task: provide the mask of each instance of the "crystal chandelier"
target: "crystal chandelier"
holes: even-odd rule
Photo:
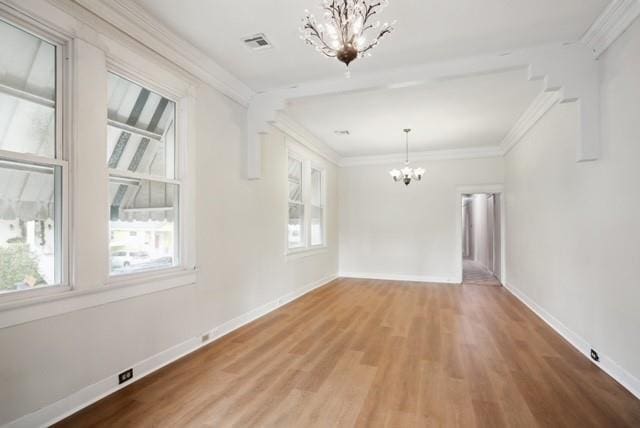
[[[305,16],[302,21],[301,38],[307,43],[326,56],[332,58],[336,58],[347,66],[347,76],[349,76],[348,66],[355,59],[370,55],[370,51],[378,45],[381,38],[393,31],[392,24],[385,23],[381,25],[380,21],[372,22],[374,17],[380,13],[388,4],[388,0],[322,0],[321,8],[324,12],[325,24],[319,24],[314,16],[306,9]],[[367,40],[367,35],[370,30],[374,37]]]
[[[391,170],[389,173],[395,182],[403,182],[407,187],[411,182],[413,180],[420,181],[425,173],[425,169],[419,168],[414,169],[409,166],[409,160],[408,141],[409,133],[412,129],[404,129],[406,140],[406,156],[405,165],[401,170],[395,169]]]

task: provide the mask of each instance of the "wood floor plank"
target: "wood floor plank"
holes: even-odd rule
[[[61,427],[109,427],[113,426],[196,427],[346,427],[499,426],[538,427],[640,426],[640,401],[580,354],[507,291],[479,272],[471,275],[470,283],[459,286],[356,279],[339,279],[193,353],[56,424]]]

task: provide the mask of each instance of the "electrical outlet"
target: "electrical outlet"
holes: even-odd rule
[[[123,372],[118,375],[119,384],[125,383],[133,378],[133,369],[131,368]]]
[[[594,361],[599,362],[600,360],[598,353],[593,349],[591,349],[590,353],[591,357]]]

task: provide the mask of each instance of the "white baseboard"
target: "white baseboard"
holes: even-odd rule
[[[337,275],[331,275],[297,289],[216,327],[202,334],[210,333],[210,338],[207,342],[202,341],[201,335],[191,338],[175,346],[137,363],[132,366],[135,381],[212,342],[254,320],[290,302],[299,298],[313,290],[327,284],[337,278]],[[4,428],[20,428],[47,427],[109,395],[131,384],[131,382],[119,385],[117,373],[86,387],[74,393],[69,396],[31,413],[21,417],[7,424]]]
[[[581,353],[590,361],[595,364],[624,387],[635,396],[640,399],[640,380],[626,370],[609,357],[600,352],[600,361],[596,362],[591,358],[590,353],[593,347],[582,337],[570,329],[530,298],[522,291],[510,284],[504,284],[505,288],[543,320]]]
[[[398,274],[363,273],[360,272],[339,272],[339,277],[347,278],[370,279],[412,282],[436,283],[443,284],[460,284],[462,281],[455,278],[431,276],[404,275]]]
[[[331,275],[306,285],[295,290],[250,311],[226,322],[209,331],[211,339],[207,343],[214,341],[252,321],[259,318],[280,307],[303,296],[313,290],[327,284],[336,279],[339,275]]]

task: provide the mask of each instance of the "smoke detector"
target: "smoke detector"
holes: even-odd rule
[[[273,46],[267,39],[263,33],[259,33],[254,35],[246,37],[242,39],[244,44],[249,48],[253,50],[262,50],[272,48]]]

